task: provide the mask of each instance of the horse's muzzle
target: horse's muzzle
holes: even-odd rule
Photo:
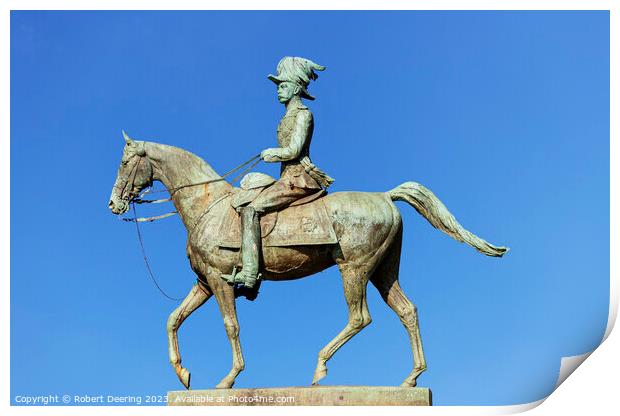
[[[124,213],[128,211],[129,206],[128,201],[113,198],[109,200],[109,205],[108,205],[113,214],[119,215]]]

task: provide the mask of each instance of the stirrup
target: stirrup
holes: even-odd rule
[[[240,277],[236,266],[234,266],[231,274],[221,274],[221,278],[230,284],[236,285],[238,284],[242,286],[246,287],[250,289],[254,288],[257,282],[261,280],[262,274],[258,273],[254,279],[250,279],[247,281],[243,279],[243,272]]]
[[[237,268],[238,267],[234,266],[231,274],[221,274],[221,278],[223,279],[230,284],[232,284],[236,283],[235,280],[237,273]]]

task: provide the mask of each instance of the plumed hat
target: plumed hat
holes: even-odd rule
[[[314,71],[322,71],[326,69],[325,67],[317,64],[307,59],[299,57],[292,57],[288,56],[281,59],[277,66],[277,76],[271,74],[267,75],[270,80],[277,84],[284,82],[291,82],[301,87],[301,96],[308,99],[313,100],[316,98],[308,93],[307,88],[311,80],[315,80],[319,77]]]

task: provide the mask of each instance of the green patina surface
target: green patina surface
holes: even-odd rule
[[[233,355],[233,367],[216,387],[231,388],[244,366],[235,298],[243,295],[254,300],[261,282],[256,280],[259,271],[263,280],[280,282],[310,276],[336,264],[341,273],[349,318],[342,330],[319,351],[312,381],[314,386],[327,375],[327,363],[338,350],[372,321],[368,310],[366,290],[369,282],[377,289],[381,297],[400,319],[409,336],[414,367],[401,383],[402,388],[413,389],[426,366],[419,329],[417,309],[401,289],[398,279],[403,227],[400,212],[393,201],[403,201],[410,205],[433,226],[458,241],[466,243],[487,256],[502,257],[509,249],[491,244],[462,227],[441,201],[427,188],[416,182],[406,182],[386,192],[336,192],[312,200],[304,209],[302,219],[292,215],[281,215],[277,225],[263,224],[266,229],[275,229],[292,240],[275,246],[261,246],[260,216],[279,210],[324,190],[333,180],[309,160],[309,147],[313,124],[311,111],[301,103],[301,98],[314,99],[307,91],[308,84],[323,67],[303,58],[285,57],[278,66],[278,75],[268,77],[277,84],[279,101],[286,105],[286,112],[278,128],[278,148],[268,148],[260,154],[264,161],[282,163],[281,179],[275,181],[260,175],[249,176],[241,183],[252,193],[250,198],[229,198],[240,190],[231,186],[201,158],[187,151],[171,146],[125,138],[126,143],[109,203],[112,213],[121,214],[128,210],[130,202],[155,181],[163,182],[188,233],[187,254],[198,281],[180,305],[170,314],[167,325],[170,361],[179,379],[187,389],[190,385],[190,372],[182,366],[177,333],[184,320],[213,296],[218,302]],[[221,247],[222,224],[238,213],[231,206],[241,213],[241,250]],[[317,221],[326,222],[333,231],[327,244],[318,244],[294,231],[301,229],[306,233],[317,232]],[[349,389],[347,394],[360,400],[370,400],[377,391],[369,387]],[[303,389],[299,399],[311,397],[323,400],[335,390]],[[382,393],[408,396],[419,391],[393,388]],[[235,282],[252,287],[251,292],[245,292]],[[317,215],[316,204],[322,204],[321,216]],[[241,262],[241,276],[233,272]]]

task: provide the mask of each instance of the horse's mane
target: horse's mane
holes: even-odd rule
[[[208,175],[217,174],[209,164],[201,157],[192,152],[182,148],[162,143],[144,141],[146,147],[157,149],[156,152],[164,153],[173,157],[178,158],[181,165],[186,166],[190,163],[196,165],[204,174]]]

